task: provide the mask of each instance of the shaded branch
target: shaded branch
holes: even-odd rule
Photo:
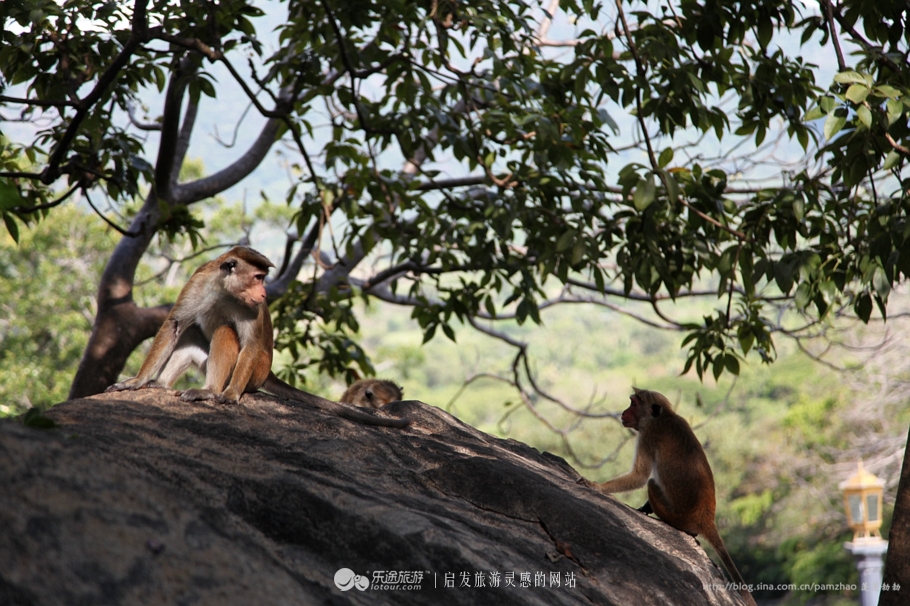
[[[135,114],[135,108],[133,102],[127,102],[126,105],[127,111],[131,124],[140,130],[149,131],[160,131],[163,126],[159,123],[142,123]]]
[[[101,218],[113,229],[122,235],[128,237],[135,237],[141,234],[139,231],[127,231],[117,225],[110,220],[95,206],[89,195],[87,190],[84,190],[84,194],[87,201],[96,214]]]
[[[56,200],[49,202],[28,207],[24,206],[19,206],[8,209],[13,212],[26,214],[50,208],[56,207],[70,197],[73,193],[79,189],[81,185],[80,183],[76,183],[71,187],[69,191]]]
[[[41,107],[78,107],[79,103],[69,100],[47,100],[13,97],[4,95],[0,95],[0,102],[30,105]]]

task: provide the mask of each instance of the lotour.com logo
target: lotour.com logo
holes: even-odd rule
[[[370,581],[368,577],[356,574],[352,570],[345,568],[341,568],[336,573],[334,577],[334,581],[336,585],[340,590],[345,591],[355,587],[362,592],[370,587]]]

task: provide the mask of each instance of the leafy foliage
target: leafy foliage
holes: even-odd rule
[[[522,0],[506,2],[275,2],[267,11],[287,11],[272,40],[262,26],[265,5],[239,0],[217,3],[14,0],[0,7],[4,43],[0,49],[0,107],[38,125],[31,138],[0,140],[0,211],[14,239],[22,222],[56,205],[74,191],[104,193],[114,205],[144,193],[157,199],[156,230],[197,239],[200,222],[189,206],[220,190],[217,178],[170,186],[173,164],[183,162],[176,139],[191,131],[196,109],[223,92],[206,65],[219,62],[297,154],[299,175],[287,194],[302,243],[296,258],[318,260],[302,287],[282,287],[282,346],[295,351],[322,346],[321,366],[329,373],[371,368],[354,341],[357,322],[345,310],[345,299],[359,293],[410,305],[427,341],[440,332],[454,340],[458,322],[510,319],[539,321],[541,306],[578,299],[641,301],[655,308],[660,326],[686,332],[687,372],[736,375],[750,351],[767,363],[775,358],[774,333],[805,336],[848,308],[867,322],[876,307],[884,317],[890,291],[910,272],[910,203],[901,171],[909,156],[910,73],[904,4],[824,1],[821,13],[789,0],[676,2],[654,9],[637,2],[562,1],[553,16]],[[716,297],[718,309],[701,322],[672,319],[659,303],[688,296]],[[839,66],[831,83],[817,81],[818,68],[797,54],[800,45],[834,50]],[[166,94],[161,118],[151,126],[126,118],[148,90]],[[770,142],[806,154],[784,167],[761,159]],[[160,154],[154,163],[143,158],[142,128],[160,130]],[[780,308],[791,304],[804,322],[784,327]],[[365,258],[378,258],[382,267],[354,274]],[[248,164],[262,159],[250,149]]]
[[[44,408],[64,400],[80,356],[87,343],[94,311],[94,280],[114,246],[113,240],[91,216],[73,207],[59,209],[33,229],[22,232],[18,245],[8,235],[0,239],[0,299],[4,302],[0,311],[0,416],[22,413],[32,406]],[[55,256],[47,256],[47,250],[55,250]]]

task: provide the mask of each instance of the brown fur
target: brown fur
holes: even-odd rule
[[[391,381],[378,379],[361,379],[350,385],[341,397],[339,401],[367,408],[379,408],[391,402],[401,400],[403,396],[403,388]]]
[[[666,397],[656,392],[635,389],[630,405],[622,414],[623,425],[639,431],[633,469],[628,473],[593,487],[605,494],[629,491],[647,485],[648,501],[642,509],[645,513],[652,511],[670,525],[693,536],[701,534],[712,544],[730,575],[741,588],[740,592],[747,604],[754,606],[755,602],[733,562],[717,530],[715,522],[715,486],[712,472],[703,448],[686,420],[675,413]]]
[[[267,304],[264,281],[272,264],[265,256],[248,247],[236,247],[198,268],[187,283],[154,340],[150,351],[137,376],[111,386],[108,391],[133,390],[159,384],[169,387],[193,364],[206,372],[204,388],[187,390],[180,395],[183,401],[213,400],[235,404],[243,394],[263,390],[283,398],[303,402],[345,418],[372,425],[403,427],[409,424],[409,419],[388,419],[361,412],[296,389],[277,378],[271,370],[273,351],[273,329]]]

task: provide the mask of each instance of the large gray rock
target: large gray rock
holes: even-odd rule
[[[739,596],[723,589],[724,577],[692,538],[576,483],[579,476],[564,460],[511,440],[497,439],[465,425],[441,410],[413,401],[391,404],[388,413],[413,417],[413,426],[404,430],[365,426],[263,395],[247,396],[237,406],[180,403],[169,390],[148,390],[105,395],[60,404],[46,414],[58,424],[56,429],[36,430],[8,421],[0,423],[0,605],[130,605],[483,604],[685,605],[740,604]],[[376,578],[385,578],[387,589],[356,587]]]

